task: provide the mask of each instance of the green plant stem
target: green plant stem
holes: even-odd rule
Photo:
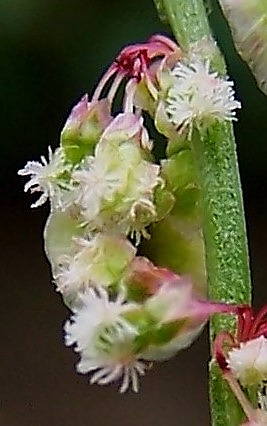
[[[205,243],[209,298],[215,300],[236,303],[249,303],[251,299],[251,292],[249,264],[242,196],[233,130],[231,123],[215,123],[203,135],[195,131],[192,138],[192,145],[200,181],[203,217],[203,231]],[[223,73],[225,69],[224,60],[212,40],[203,0],[154,0],[157,6],[168,21],[182,49],[188,51],[193,44],[200,43],[204,39],[208,40],[212,47],[210,53],[206,48],[202,53],[203,58],[212,56],[212,65],[218,72]],[[237,426],[241,424],[243,419],[243,414],[237,402],[224,381],[215,363],[211,362],[210,367],[210,397],[212,426]],[[235,324],[232,317],[217,315],[211,322],[210,327],[211,347],[214,338],[221,330],[233,332]]]

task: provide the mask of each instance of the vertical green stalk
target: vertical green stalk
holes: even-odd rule
[[[251,299],[251,291],[249,265],[242,196],[232,124],[227,123],[216,123],[210,127],[203,137],[195,130],[192,140],[192,146],[199,176],[201,191],[203,218],[203,230],[205,242],[209,297],[214,300],[236,303],[249,303]],[[169,23],[182,49],[189,50],[192,44],[199,43],[204,39],[211,40],[211,34],[204,6],[203,0],[155,0],[157,8]],[[243,420],[243,414],[237,402],[224,381],[216,365],[211,362],[210,367],[210,397],[212,426],[239,426]],[[211,346],[215,335],[222,331],[233,331],[234,326],[233,317],[216,315],[212,321],[210,327]],[[211,43],[212,52],[202,51],[202,56],[211,55],[214,68],[221,73],[226,69],[223,59],[215,45]]]

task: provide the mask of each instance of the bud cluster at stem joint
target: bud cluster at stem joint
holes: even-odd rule
[[[205,290],[195,278],[199,276],[205,281],[204,247],[199,210],[199,193],[190,145],[190,136],[194,128],[202,135],[211,121],[235,119],[235,111],[240,105],[234,99],[232,83],[223,79],[211,70],[210,65],[194,55],[185,57],[177,45],[166,37],[155,35],[146,42],[124,48],[100,80],[91,99],[86,94],[73,109],[61,133],[60,146],[53,152],[49,147],[48,160],[41,156],[41,162],[30,161],[18,174],[31,176],[24,190],[42,194],[32,207],[37,207],[50,199],[51,210],[44,232],[45,251],[51,264],[55,287],[73,314],[64,326],[66,345],[72,345],[81,357],[76,369],[81,373],[91,373],[91,383],[106,384],[120,379],[120,392],[124,392],[130,387],[138,391],[138,377],[144,375],[153,361],[168,359],[180,350],[189,346],[199,333],[210,315],[217,312],[236,313],[237,307],[206,301]],[[151,237],[150,244],[160,229],[167,230],[161,238],[170,233],[169,247],[177,249],[174,256],[179,257],[175,269],[171,271],[172,255],[159,266],[137,252],[140,244]],[[154,119],[156,129],[168,139],[166,158],[156,162],[153,156],[153,142],[145,125],[143,110]],[[111,115],[113,103],[121,83],[125,84],[122,111],[115,116]]]

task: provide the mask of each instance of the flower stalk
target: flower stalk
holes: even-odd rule
[[[210,299],[234,303],[249,303],[251,299],[251,290],[247,242],[241,189],[233,130],[231,123],[217,122],[210,125],[205,132],[200,133],[198,129],[194,129],[191,142],[197,169],[201,192],[202,216],[205,245],[209,295]],[[211,61],[214,70],[225,75],[225,65],[222,57],[212,39],[203,1],[199,0],[163,0],[154,2],[167,19],[182,49],[188,51],[197,47],[199,53],[203,59]],[[240,425],[243,420],[243,414],[237,401],[224,381],[217,366],[212,362],[210,366],[210,397],[212,422],[213,426],[230,426]],[[234,332],[235,324],[233,318],[226,315],[215,315],[210,326],[211,345],[215,335],[222,331]]]

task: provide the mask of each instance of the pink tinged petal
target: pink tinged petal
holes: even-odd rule
[[[218,313],[233,314],[237,314],[238,310],[238,305],[222,303],[213,302],[207,301],[197,300],[192,304],[192,309],[194,313],[197,317],[204,319],[202,320],[207,320],[210,315]]]
[[[72,122],[73,121],[80,121],[86,114],[88,110],[89,105],[88,98],[88,94],[85,94],[78,103],[78,104],[74,106],[70,114],[68,121]]]
[[[74,129],[78,128],[86,121],[95,116],[100,123],[104,126],[108,124],[110,120],[110,112],[109,103],[105,98],[100,101],[96,101],[88,102],[88,93],[82,97],[78,104],[74,106],[70,114],[62,131],[63,132]]]
[[[145,295],[152,295],[156,293],[164,284],[174,285],[181,278],[166,268],[157,267],[145,257],[136,257],[132,263],[127,282],[129,288],[133,287],[137,287],[140,289],[142,289]]]
[[[123,142],[131,139],[141,131],[141,126],[139,118],[137,118],[135,114],[131,113],[126,113],[122,114],[118,114],[112,121],[102,134],[99,144],[100,145],[105,142],[105,143],[114,141],[115,142]]]
[[[160,34],[156,34],[152,36],[148,39],[149,44],[150,43],[160,43],[162,47],[163,46],[165,45],[168,50],[169,51],[173,51],[180,50],[180,49],[177,44],[167,37]]]

